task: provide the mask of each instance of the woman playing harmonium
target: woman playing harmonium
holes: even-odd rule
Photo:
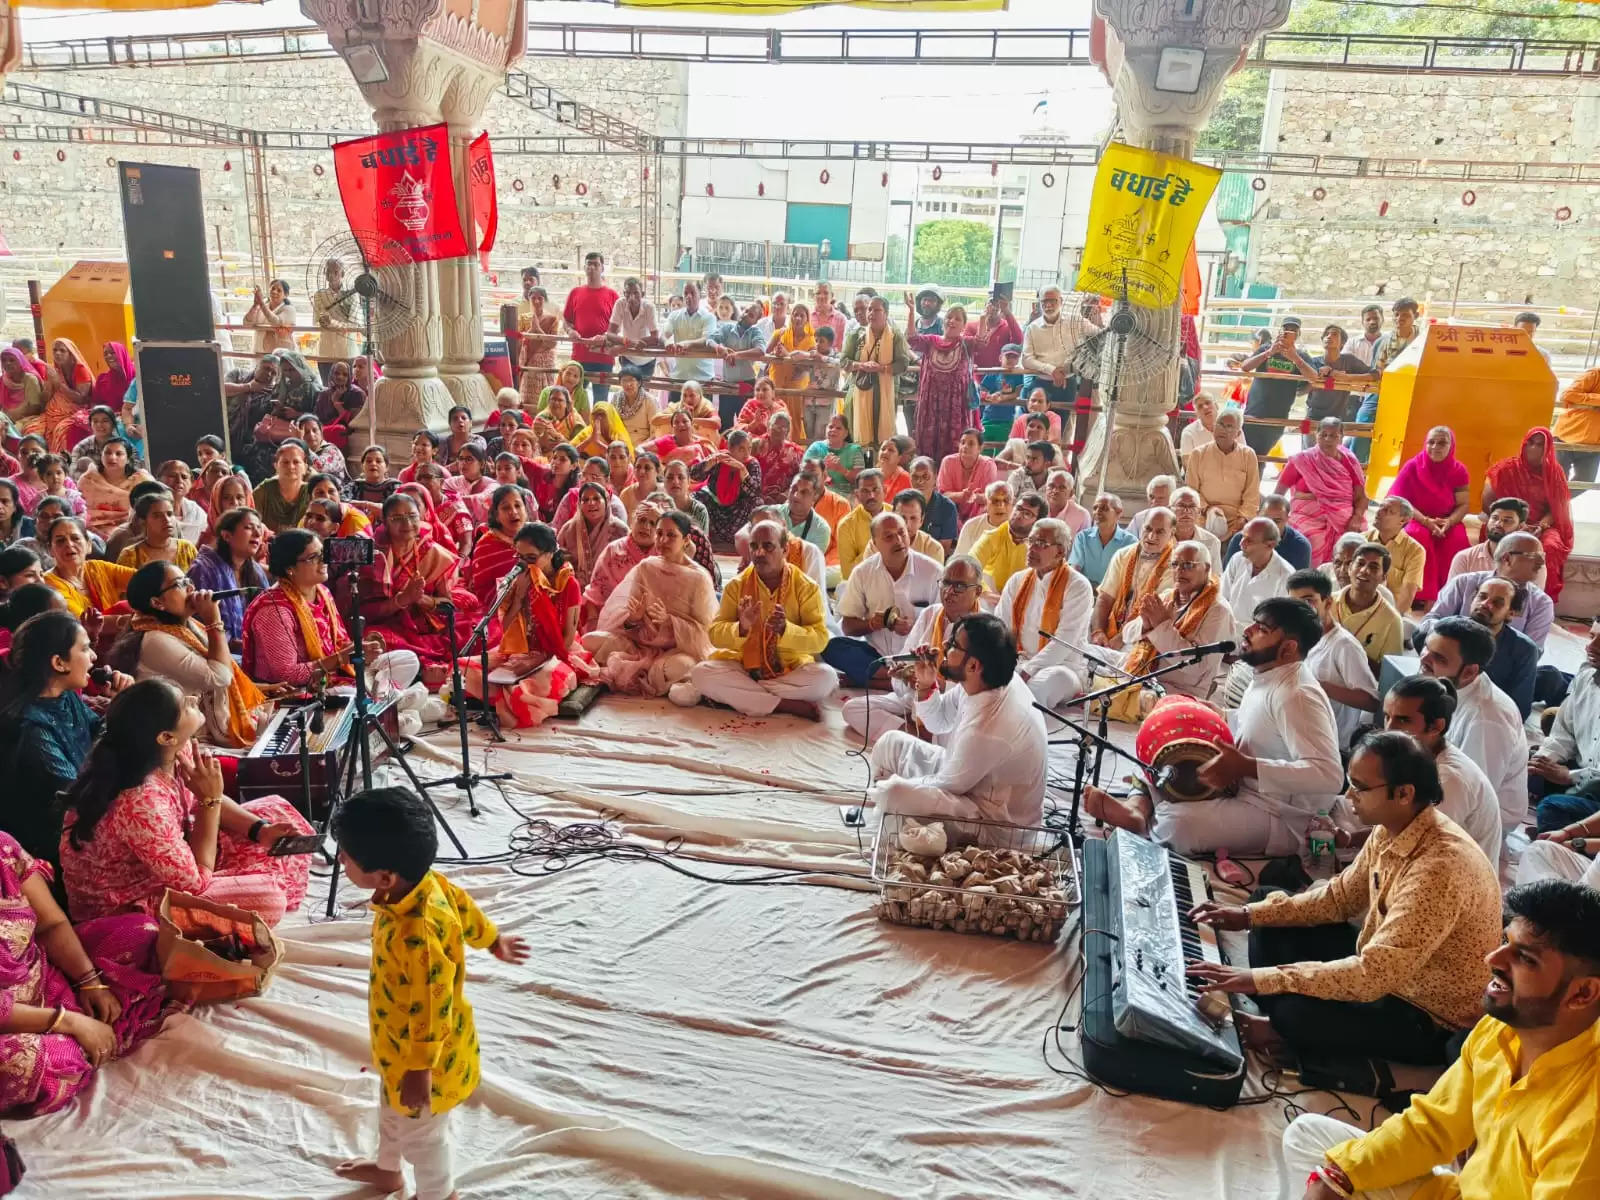
[[[247,675],[259,684],[284,683],[308,688],[320,677],[335,681],[352,679],[350,661],[354,646],[327,584],[328,574],[321,538],[306,530],[288,530],[276,536],[269,546],[268,569],[275,586],[255,598],[245,612],[242,664]],[[388,680],[399,690],[411,685],[420,672],[420,659],[409,650],[387,650],[382,636],[370,635],[365,639],[369,685]]]
[[[414,651],[424,663],[450,663],[450,624],[455,623],[455,645],[464,646],[480,607],[472,593],[458,584],[459,558],[422,535],[423,515],[416,498],[400,492],[384,502],[374,564],[362,571],[361,585],[363,613],[373,631],[382,635],[387,643]]]

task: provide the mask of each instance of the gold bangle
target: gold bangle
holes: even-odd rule
[[[65,1015],[67,1011],[64,1005],[57,1005],[55,1009],[55,1014],[53,1019],[49,1026],[44,1030],[44,1033],[50,1033],[54,1032],[64,1019]]]
[[[95,990],[111,990],[109,985],[102,983],[89,983],[75,986],[74,990],[80,993],[84,991]]]
[[[202,796],[197,798],[199,807],[206,810],[210,810],[219,807],[222,801],[223,797],[219,796],[214,798],[209,798]]]

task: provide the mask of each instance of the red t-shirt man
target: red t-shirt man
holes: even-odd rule
[[[593,337],[605,334],[609,328],[612,312],[618,302],[618,292],[603,284],[596,286],[584,284],[573,288],[567,296],[563,312],[563,320],[582,337]],[[574,346],[572,358],[587,367],[610,368],[614,361],[613,357],[586,347]]]

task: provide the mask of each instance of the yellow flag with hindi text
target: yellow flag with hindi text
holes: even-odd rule
[[[1093,188],[1084,251],[1075,287],[1083,292],[1121,299],[1147,307],[1163,307],[1179,301],[1185,259],[1202,215],[1222,175],[1222,170],[1156,152],[1111,142],[1100,158]]]

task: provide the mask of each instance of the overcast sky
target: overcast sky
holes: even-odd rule
[[[1112,94],[1097,71],[1088,68],[1012,67],[753,66],[697,65],[691,69],[689,131],[692,136],[893,138],[930,141],[1009,141],[1046,123],[1075,142],[1097,141],[1110,117]],[[619,10],[603,4],[543,0],[528,6],[535,21],[766,28],[1084,28],[1089,22],[1090,0],[1013,0],[1008,12],[907,14],[835,7],[776,18],[739,18],[690,13],[676,17],[649,10]],[[263,5],[227,4],[201,9],[136,13],[70,13],[22,9],[25,42],[135,34],[225,31],[307,24],[295,0],[271,0]],[[792,98],[805,98],[797,112]]]

